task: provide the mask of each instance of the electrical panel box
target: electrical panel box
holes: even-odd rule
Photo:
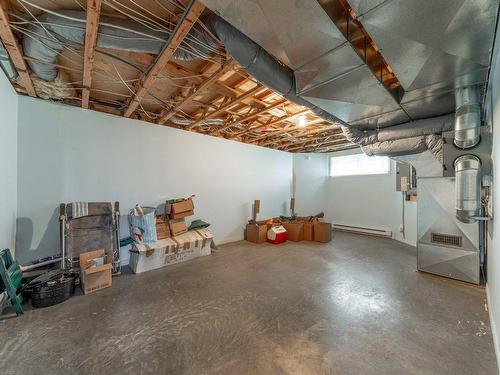
[[[414,168],[409,164],[401,162],[396,162],[396,191],[407,192],[413,190],[416,186],[416,174]]]

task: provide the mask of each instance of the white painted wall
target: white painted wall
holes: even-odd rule
[[[489,305],[490,320],[497,358],[500,367],[500,352],[499,348],[500,328],[500,224],[500,37],[497,35],[493,61],[491,69],[486,110],[488,114],[487,118],[489,123],[493,126],[493,143],[492,147],[493,175],[494,180],[492,193],[493,205],[493,212],[494,220],[488,225],[489,239],[487,267],[488,282],[486,287]]]
[[[294,180],[296,203],[296,213],[300,216],[306,216],[313,215],[326,210],[327,204],[328,161],[324,154],[304,154],[298,153],[293,155]]]
[[[374,175],[329,177],[327,187],[327,217],[332,223],[378,229],[383,229],[392,231],[394,239],[416,246],[417,233],[416,228],[416,202],[404,202],[405,239],[399,229],[403,222],[403,200],[402,193],[395,190],[395,162],[391,161],[391,173],[386,175]],[[326,157],[356,154],[362,152],[358,149],[326,154]]]
[[[391,163],[391,175],[375,175],[361,176],[329,177],[329,160],[331,156],[349,155],[362,152],[357,149],[327,154],[294,154],[294,172],[296,196],[296,210],[299,215],[310,215],[324,210],[327,220],[334,223],[371,228],[392,230],[394,239],[416,246],[417,234],[417,216],[416,202],[404,202],[405,231],[405,239],[399,231],[399,227],[403,222],[403,204],[402,193],[395,191],[395,163]]]
[[[13,253],[15,250],[15,242],[17,207],[17,133],[18,97],[2,70],[0,70],[0,111],[2,115],[0,122],[0,228],[0,250],[6,248],[10,248]]]
[[[156,206],[171,198],[184,197],[195,194],[195,217],[210,222],[218,244],[242,239],[245,224],[251,216],[251,204],[255,198],[261,200],[261,218],[287,213],[291,190],[293,158],[291,154],[114,116],[29,98],[21,97],[19,103],[19,167],[17,256],[22,263],[51,254],[58,253],[58,206],[60,202],[83,201],[119,201],[123,215],[136,203]],[[128,236],[126,220],[122,220],[122,237]],[[128,262],[128,252],[123,251],[123,262]]]

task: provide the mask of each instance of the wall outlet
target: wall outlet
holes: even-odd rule
[[[399,227],[399,232],[402,233],[404,232],[404,226],[402,223]]]

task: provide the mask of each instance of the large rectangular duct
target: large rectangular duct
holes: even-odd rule
[[[418,270],[472,283],[480,284],[480,241],[479,224],[467,224],[457,220],[455,210],[455,195],[451,193],[455,187],[454,178],[438,177],[420,177],[417,183],[418,189],[417,212],[417,258]]]

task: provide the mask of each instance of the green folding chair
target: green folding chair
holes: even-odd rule
[[[7,297],[2,306],[0,306],[0,314],[6,304],[14,307],[17,316],[22,315],[23,311],[22,304],[23,300],[20,291],[21,287],[22,273],[19,263],[13,259],[9,249],[0,251],[0,293],[6,292]]]

